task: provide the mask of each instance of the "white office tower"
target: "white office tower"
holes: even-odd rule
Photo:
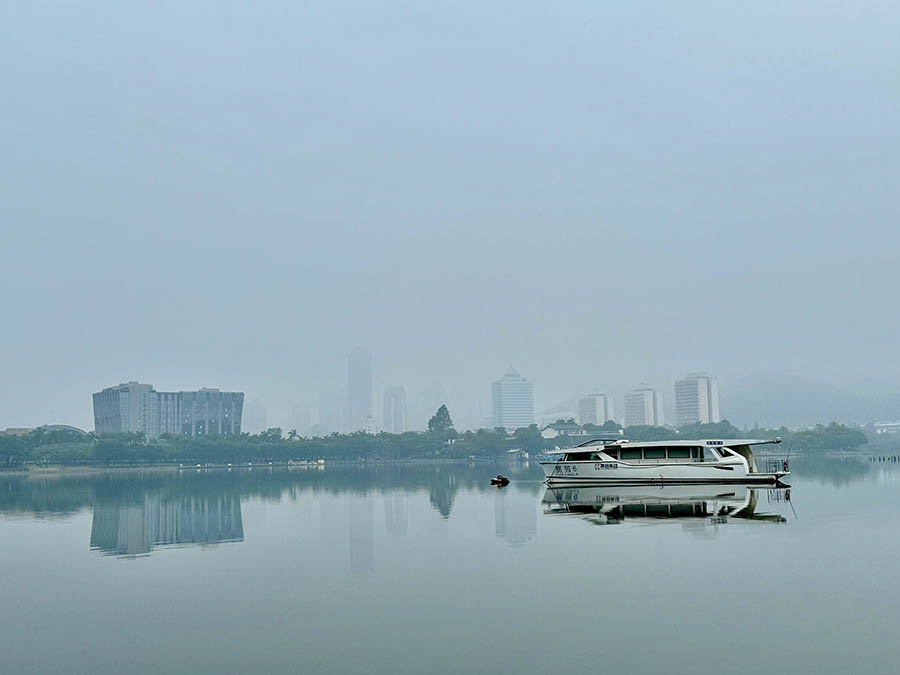
[[[407,410],[405,392],[404,387],[395,385],[387,388],[384,393],[383,408],[383,428],[387,433],[398,434],[405,432],[407,427]]]
[[[662,395],[654,389],[647,387],[636,388],[632,393],[625,396],[625,426],[647,425],[654,426],[663,426],[664,420],[662,406]]]
[[[493,425],[497,427],[503,427],[510,431],[522,427],[527,427],[534,423],[532,384],[511,368],[501,379],[492,383],[492,403]]]
[[[614,402],[612,398],[604,393],[593,393],[578,400],[578,423],[582,425],[589,424],[599,426],[603,425],[606,421],[615,420]]]
[[[696,423],[714,423],[720,421],[718,390],[716,382],[705,373],[689,373],[684,379],[676,381],[675,386],[676,412],[676,421],[678,426]]]

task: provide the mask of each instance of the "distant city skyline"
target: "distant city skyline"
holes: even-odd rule
[[[742,387],[736,391],[726,387],[723,394],[726,407],[721,407],[718,380],[700,371],[675,380],[676,386],[650,386],[607,394],[612,408],[619,411],[614,420],[626,426],[633,426],[640,418],[636,405],[645,404],[645,419],[660,425],[680,426],[688,420],[728,420],[740,426],[786,426],[793,427],[839,421],[854,423],[882,422],[900,418],[900,396],[875,400],[871,403],[837,390],[816,390],[816,382],[809,382],[810,390],[798,401],[790,396],[790,386],[807,381],[780,377],[788,384],[787,388],[778,383],[754,393]],[[346,390],[339,386],[321,387],[318,398],[293,403],[289,414],[279,419],[267,419],[268,405],[255,396],[247,398],[244,406],[241,431],[254,434],[276,425],[286,432],[294,428],[302,435],[325,435],[348,430],[349,407]],[[493,414],[486,402],[491,402],[493,397],[484,385],[446,394],[438,382],[434,382],[424,389],[406,398],[406,430],[424,430],[430,417],[441,403],[447,404],[457,429],[461,430],[493,427]],[[552,408],[534,411],[541,426],[561,418],[579,418],[579,402],[594,394],[576,395]],[[161,434],[174,424],[175,394],[156,392],[156,405],[161,411]],[[11,433],[41,426],[61,424],[58,419],[46,417],[37,425],[11,424],[6,427]],[[383,411],[378,416],[368,415],[364,429],[373,433],[385,429]],[[700,402],[703,395],[691,380],[704,379],[706,403]],[[685,386],[690,393],[692,413],[685,413]],[[802,410],[800,419],[784,413],[795,408]],[[656,395],[656,404],[635,397],[651,396]],[[844,405],[851,415],[846,416],[834,405]],[[682,398],[682,416],[678,416],[678,397]],[[755,413],[751,410],[763,404],[770,404]],[[78,428],[91,429],[90,423]],[[797,402],[809,404],[804,407],[797,406]],[[671,417],[664,415],[667,406]],[[826,392],[830,400],[821,399]],[[756,385],[764,380],[751,380]],[[655,405],[656,414],[649,414]]]

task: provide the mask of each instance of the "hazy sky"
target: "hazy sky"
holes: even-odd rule
[[[270,422],[280,423],[294,401],[313,398],[320,387],[345,382],[347,352],[361,344],[375,354],[376,412],[384,384],[403,383],[411,395],[434,380],[459,392],[483,391],[512,364],[534,383],[538,408],[590,387],[622,388],[647,380],[666,388],[684,371],[705,369],[726,380],[757,372],[793,372],[830,381],[866,375],[900,382],[898,292],[900,133],[900,6],[896,2],[604,3],[375,1],[82,3],[0,2],[0,287],[2,291],[0,428],[58,422],[93,428],[90,392],[135,378],[167,391],[210,386],[242,390],[269,403]]]

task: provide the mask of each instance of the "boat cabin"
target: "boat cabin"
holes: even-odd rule
[[[729,448],[719,442],[713,445],[703,445],[701,441],[676,441],[639,443],[618,441],[606,444],[589,441],[573,448],[551,453],[563,456],[561,462],[601,462],[615,460],[628,462],[649,463],[720,462],[742,456],[746,458],[749,454],[749,447],[741,447]]]

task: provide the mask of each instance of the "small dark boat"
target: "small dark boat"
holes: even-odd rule
[[[500,474],[490,480],[491,485],[494,485],[500,487],[506,486],[510,482],[508,478]]]

